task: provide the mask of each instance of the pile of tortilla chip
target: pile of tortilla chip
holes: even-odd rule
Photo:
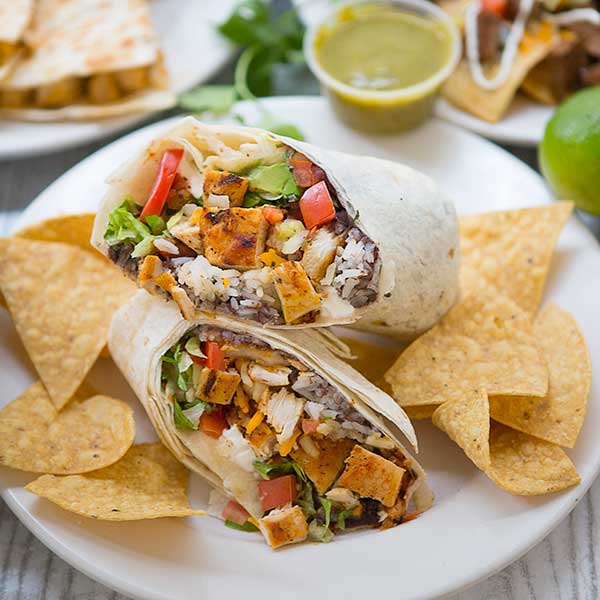
[[[0,411],[0,465],[43,475],[28,485],[28,490],[78,514],[105,520],[125,520],[203,514],[190,508],[187,493],[188,471],[159,443],[134,446],[135,426],[132,409],[123,401],[96,393],[86,381],[87,375],[105,348],[109,325],[114,313],[133,294],[135,286],[118,272],[112,264],[94,251],[89,242],[95,214],[82,214],[49,219],[0,240],[0,299],[9,312],[22,342],[40,379]]]
[[[428,418],[462,448],[471,461],[501,488],[513,494],[528,495],[555,492],[580,483],[579,475],[563,448],[574,447],[584,421],[591,382],[591,363],[585,340],[573,317],[555,304],[540,305],[556,242],[572,211],[572,203],[558,202],[550,205],[520,210],[487,213],[461,218],[461,299],[437,325],[412,343],[385,374],[385,385],[412,418]]]

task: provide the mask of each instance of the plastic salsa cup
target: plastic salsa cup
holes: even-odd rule
[[[410,129],[422,123],[430,114],[438,89],[456,68],[462,52],[460,33],[454,21],[438,6],[425,0],[354,1],[339,4],[323,19],[308,28],[304,41],[304,52],[310,69],[319,80],[323,91],[329,99],[336,114],[345,122],[355,128],[371,132],[390,133]],[[388,14],[392,11],[407,20],[413,19],[417,24],[426,20],[440,28],[440,32],[447,34],[447,40],[438,42],[447,46],[446,56],[437,69],[423,75],[423,79],[414,81],[402,87],[389,87],[381,89],[360,85],[354,85],[339,79],[326,68],[319,54],[327,40],[335,40],[334,36],[348,23],[356,23],[360,20]],[[405,63],[414,59],[406,55],[403,59]],[[423,58],[426,54],[418,57],[421,68]],[[369,61],[377,60],[377,56],[370,56]],[[342,61],[343,68],[347,69],[348,64]],[[404,71],[400,67],[399,76]]]

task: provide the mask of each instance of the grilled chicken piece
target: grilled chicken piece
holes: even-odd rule
[[[274,281],[276,290],[282,306],[285,322],[289,324],[297,321],[304,316],[320,307],[321,301],[319,294],[316,292],[302,265],[298,262],[293,262],[287,261],[274,269]]]
[[[308,525],[301,508],[297,506],[273,510],[270,514],[259,520],[260,529],[268,543],[273,548],[277,548],[284,545],[303,541],[307,538],[308,532]]]
[[[319,281],[323,278],[328,267],[334,260],[339,241],[330,231],[325,228],[319,228],[314,235],[306,244],[303,256],[300,262],[308,276],[314,281]]]
[[[199,254],[203,252],[202,240],[200,236],[200,228],[189,220],[185,220],[172,227],[170,231],[171,235]]]
[[[262,210],[257,208],[233,208],[220,210],[207,208],[198,208],[192,216],[191,221],[199,226],[204,248],[204,255],[211,264],[224,268],[232,268],[242,271],[262,267],[258,256],[263,253],[268,229],[268,222],[264,219]]]
[[[224,371],[220,371],[204,367],[201,372],[198,385],[196,391],[196,397],[210,403],[225,405],[230,403],[241,379],[238,373],[232,373]]]
[[[405,470],[379,455],[369,451],[358,445],[355,445],[350,455],[346,460],[346,466],[338,482],[339,486],[348,488],[361,496],[377,500],[387,507],[395,506],[397,500]]]
[[[138,273],[138,283],[140,287],[149,290],[151,287],[152,280],[160,275],[162,271],[162,263],[159,257],[155,255],[147,255],[144,259]]]
[[[150,86],[149,71],[146,67],[134,67],[115,72],[114,75],[121,89],[126,93],[132,93]]]
[[[319,494],[324,494],[333,484],[344,467],[344,461],[350,453],[356,442],[347,438],[334,441],[326,438],[320,439],[313,437],[312,440],[319,449],[319,453],[318,457],[313,457],[304,451],[301,447],[291,453],[292,458],[303,468],[309,478],[314,484]]]
[[[291,369],[284,367],[269,367],[255,363],[252,363],[249,367],[248,371],[251,379],[269,386],[284,386],[289,384],[289,376],[291,373]]]
[[[263,422],[254,429],[247,439],[257,452],[263,459],[270,458],[274,453],[275,446],[277,441],[276,437],[271,429],[267,424]]]
[[[267,348],[262,348],[249,344],[238,343],[234,344],[225,343],[220,347],[226,357],[251,359],[268,366],[285,365],[288,361],[284,358],[280,352]]]
[[[207,170],[204,174],[204,179],[203,190],[205,198],[210,194],[221,195],[225,195],[229,197],[230,206],[239,208],[242,204],[249,184],[248,180],[227,171]]]
[[[325,495],[331,501],[341,505],[345,510],[351,509],[360,504],[358,500],[353,493],[353,492],[345,488],[337,487],[328,491]]]
[[[9,108],[20,108],[26,105],[30,94],[28,90],[4,90],[0,92],[0,105]]]
[[[78,78],[74,77],[62,80],[54,83],[39,87],[36,91],[36,103],[39,107],[48,108],[56,108],[72,104],[79,99],[82,89],[82,80]]]
[[[166,203],[168,207],[173,210],[178,211],[187,203],[194,203],[194,198],[190,190],[188,179],[177,173],[168,194]]]
[[[292,437],[296,426],[304,408],[304,400],[298,397],[284,388],[282,388],[277,393],[269,395],[265,400],[261,400],[259,408],[266,416],[268,422],[273,428],[277,434],[277,439],[280,445]]]

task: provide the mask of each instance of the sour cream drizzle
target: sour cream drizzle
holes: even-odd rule
[[[554,25],[561,26],[570,25],[574,23],[585,21],[596,25],[600,25],[600,13],[596,10],[592,8],[584,8],[580,9],[575,9],[554,14],[548,13],[544,13],[544,19]]]
[[[516,58],[519,46],[525,30],[526,23],[532,10],[535,0],[521,0],[518,14],[510,29],[501,57],[499,70],[493,78],[489,79],[485,76],[479,55],[478,32],[478,17],[480,10],[480,4],[478,0],[468,6],[465,13],[466,47],[468,62],[472,77],[479,87],[487,91],[493,91],[499,89],[509,78],[513,64]]]

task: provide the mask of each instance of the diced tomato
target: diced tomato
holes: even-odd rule
[[[243,506],[234,500],[230,500],[225,507],[222,514],[223,519],[231,521],[239,525],[243,525],[247,522],[250,515]]]
[[[262,206],[262,212],[264,217],[272,226],[280,222],[284,219],[284,212],[280,209],[276,207],[270,206]]]
[[[228,428],[228,426],[223,409],[220,407],[215,410],[202,412],[199,422],[199,429],[211,437],[218,439],[222,434],[224,430]]]
[[[302,419],[302,429],[303,433],[307,434],[316,433],[317,429],[320,424],[320,420],[316,419]]]
[[[295,153],[290,162],[291,167],[297,184],[301,187],[307,188],[325,179],[325,174],[322,169],[310,161],[307,157],[300,153]]]
[[[296,492],[296,480],[294,475],[287,475],[270,480],[264,480],[258,483],[259,491],[259,495],[262,509],[266,511],[274,508],[282,506],[290,502],[295,498]]]
[[[481,10],[484,12],[488,12],[493,13],[502,18],[506,16],[508,7],[508,3],[507,0],[481,0]]]
[[[160,164],[153,186],[148,199],[140,215],[140,220],[144,220],[146,216],[155,215],[160,215],[163,211],[166,200],[176,175],[178,167],[183,156],[183,149],[176,148],[166,150],[163,155]]]
[[[305,191],[299,202],[300,207],[305,226],[309,229],[326,224],[335,218],[335,208],[325,182],[321,181]]]
[[[208,368],[222,371],[225,370],[225,359],[224,354],[218,344],[218,343],[210,341],[206,341],[204,345],[205,346],[204,351],[207,357],[206,361],[206,365]]]
[[[206,358],[199,357],[192,355],[190,355],[192,360],[194,363],[205,367],[207,360]]]

